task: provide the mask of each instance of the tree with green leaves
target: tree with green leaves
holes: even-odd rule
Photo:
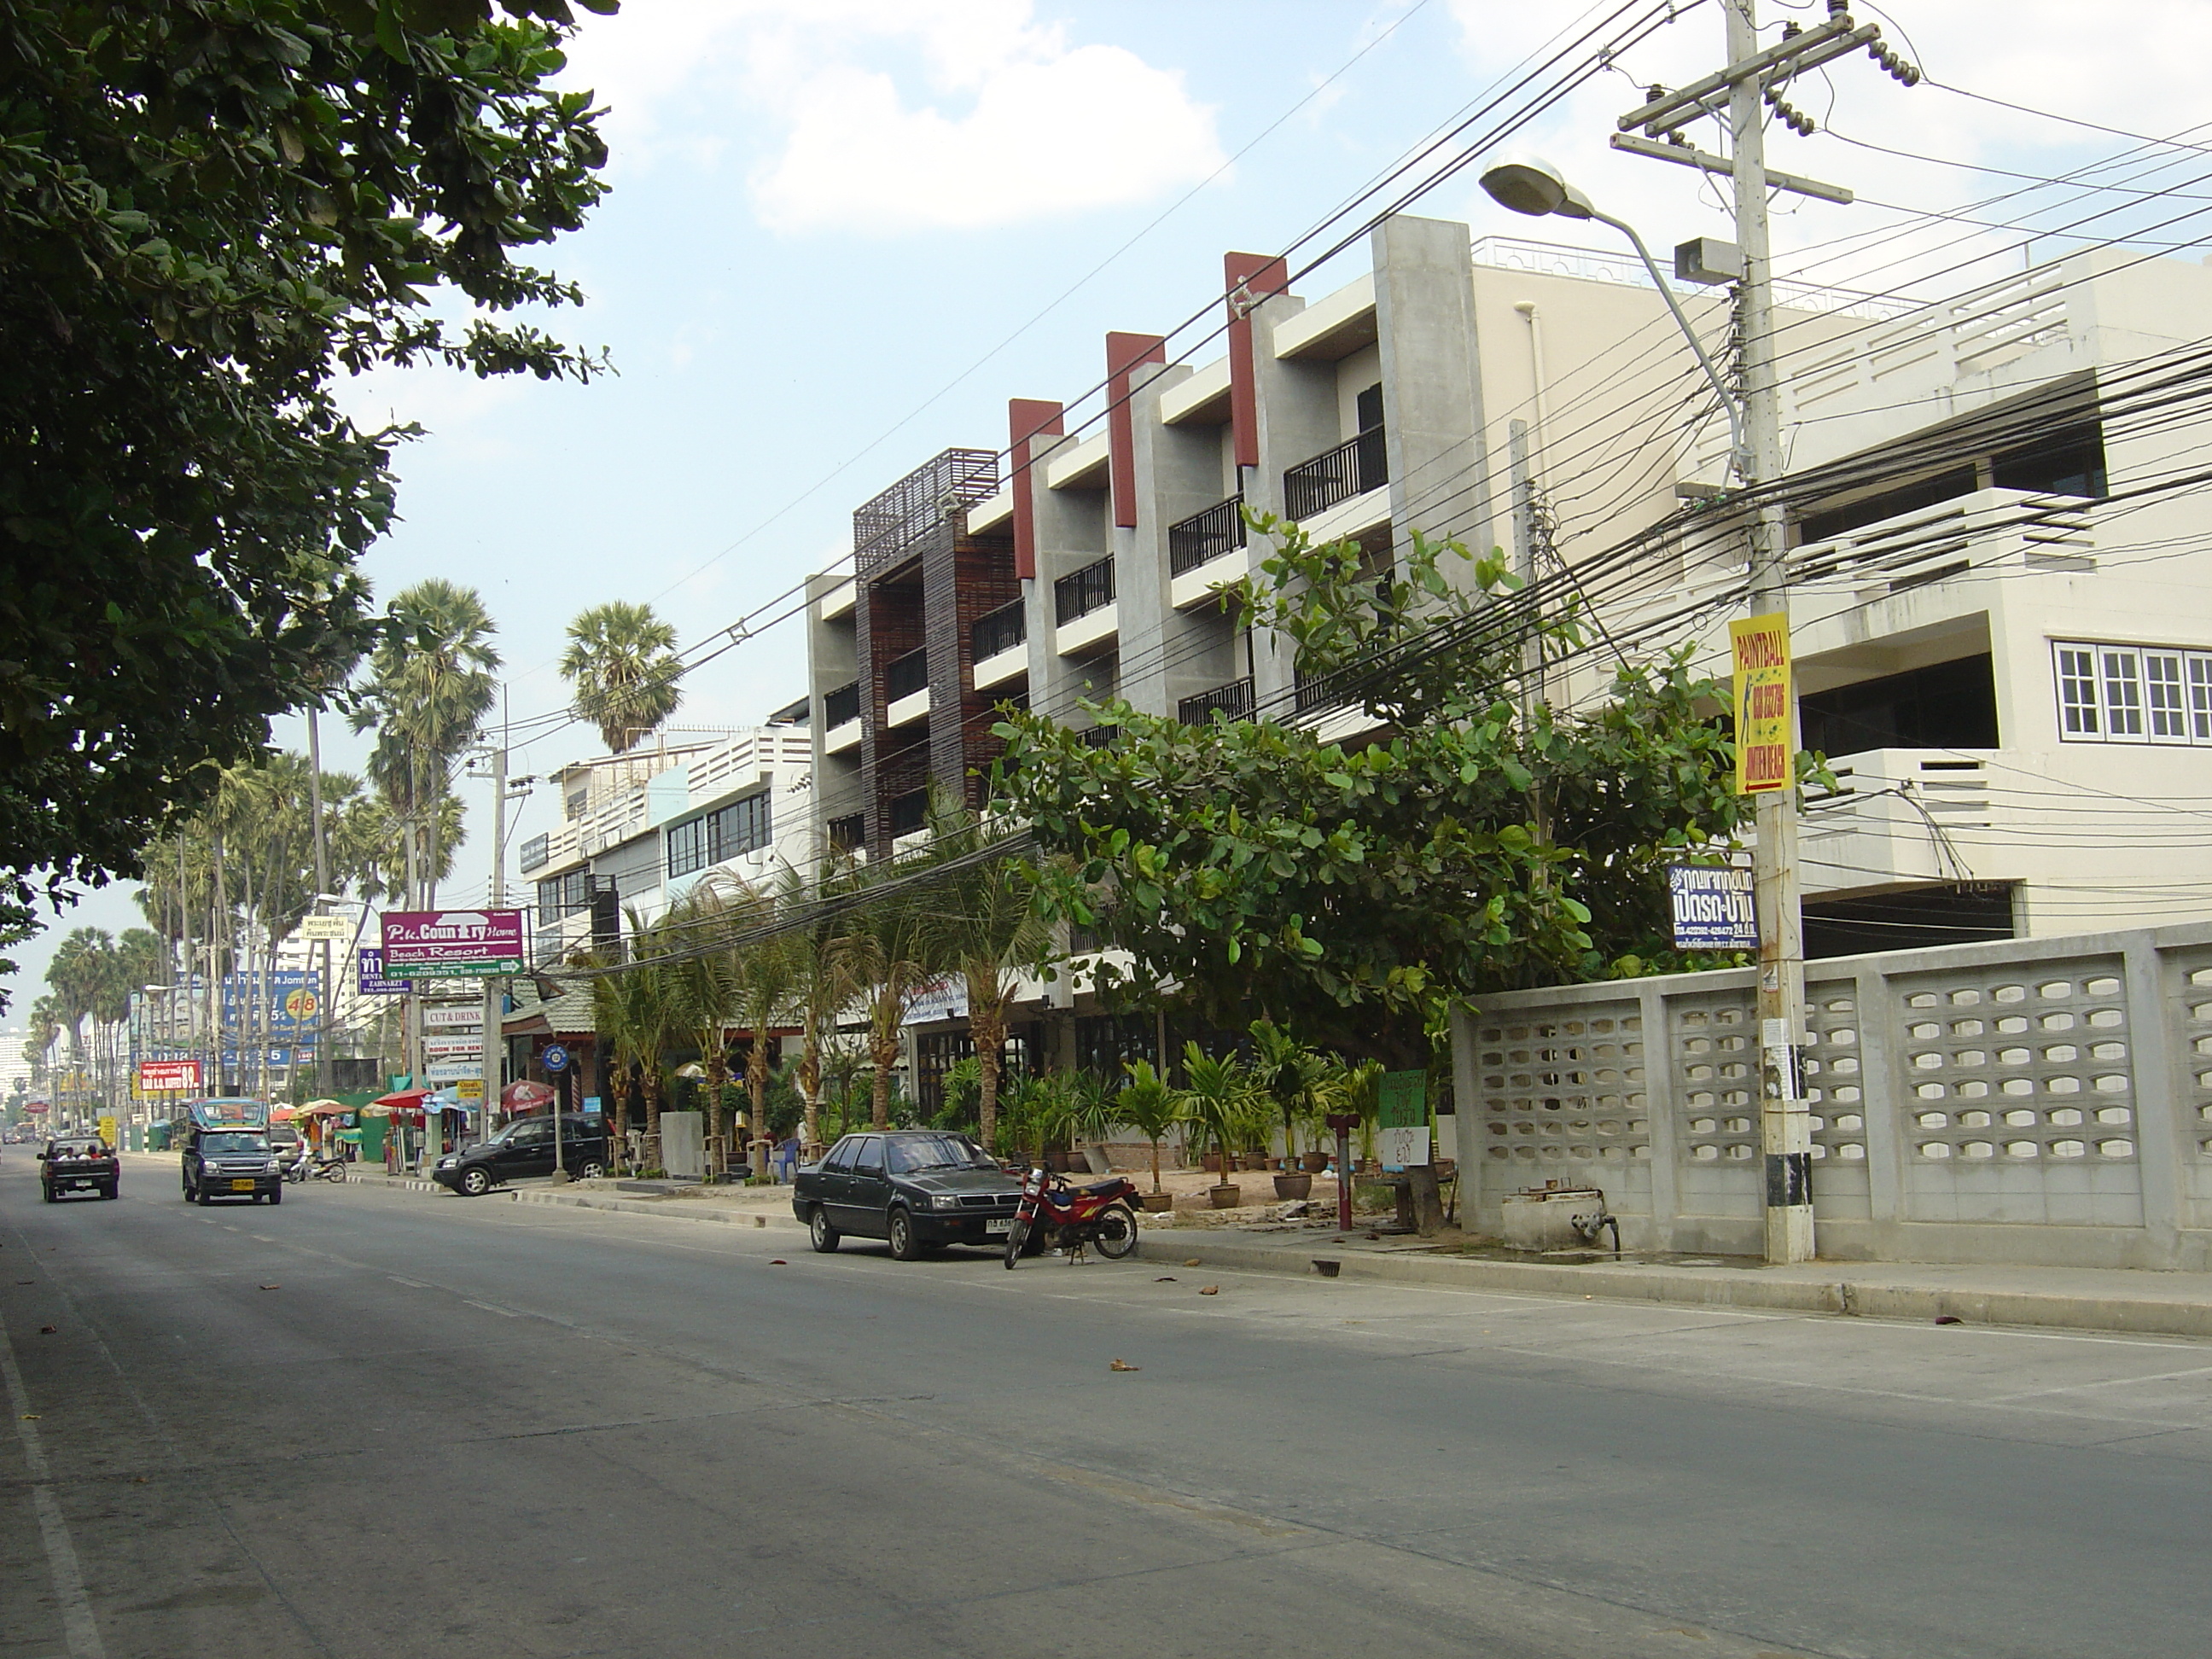
[[[39,887],[58,895],[129,873],[156,829],[213,792],[211,763],[239,763],[266,744],[268,718],[346,675],[376,634],[357,562],[395,514],[392,452],[414,429],[359,429],[331,395],[336,378],[384,365],[443,364],[478,374],[589,379],[605,365],[513,316],[580,301],[580,290],[516,256],[577,227],[602,193],[605,150],[589,93],[551,88],[573,15],[566,1],[355,0],[15,0],[0,30],[0,924],[22,924]],[[444,292],[474,315],[456,331],[434,308]]]
[[[935,891],[904,884],[923,869],[921,860],[888,860],[850,867],[830,885],[832,893],[862,896],[863,902],[847,916],[839,942],[854,981],[866,998],[868,1057],[873,1067],[871,1099],[872,1122],[878,1130],[890,1127],[892,1078],[906,1018],[918,999],[949,970],[941,918],[937,913]]]
[[[410,902],[434,907],[438,872],[450,854],[441,835],[454,766],[476,738],[497,698],[500,653],[489,643],[495,629],[477,591],[432,577],[404,590],[387,606],[387,632],[368,660],[367,678],[351,717],[356,730],[377,733],[367,770],[404,828],[412,854]]]
[[[676,629],[658,617],[650,605],[610,601],[585,609],[568,626],[568,644],[558,665],[562,677],[571,684],[575,713],[597,726],[610,752],[620,754],[641,744],[672,716],[681,702],[683,665],[675,653]]]
[[[595,1030],[612,1044],[619,1062],[629,1069],[635,1094],[644,1114],[645,1165],[656,1170],[661,1167],[660,1114],[667,1099],[670,1050],[685,1032],[685,1014],[665,960],[680,936],[665,915],[647,925],[634,909],[627,912],[631,943],[629,962],[611,962],[586,958],[585,965],[600,969],[592,980]],[[618,1106],[617,1136],[626,1136],[629,1123]]]
[[[1509,693],[1528,634],[1571,641],[1574,618],[1512,624],[1502,562],[1418,541],[1396,574],[1379,575],[1352,544],[1316,549],[1295,529],[1261,519],[1255,528],[1279,544],[1237,598],[1248,622],[1292,641],[1300,676],[1350,687],[1375,723],[1373,736],[1355,743],[1325,742],[1310,724],[1222,719],[1194,727],[1112,702],[1098,706],[1121,738],[1099,749],[1037,714],[1017,714],[996,728],[1007,744],[998,787],[1048,857],[1036,865],[1050,908],[1131,953],[1132,971],[1102,969],[1101,981],[1178,1000],[1209,1024],[1235,1030],[1262,1011],[1323,1048],[1413,1066],[1428,1062],[1430,1017],[1439,1000],[1490,989],[1604,975],[1622,957],[1666,951],[1665,862],[1732,836],[1747,815],[1731,785],[1731,738],[1713,714],[1729,698],[1679,655],[1620,667],[1604,701],[1583,711],[1523,708]],[[1472,584],[1446,580],[1444,559],[1473,565]]]
[[[1124,1062],[1128,1079],[1115,1097],[1115,1117],[1145,1136],[1150,1144],[1152,1193],[1161,1192],[1161,1141],[1182,1120],[1183,1102],[1180,1092],[1170,1086],[1149,1061]]]

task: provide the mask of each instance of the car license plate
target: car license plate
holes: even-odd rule
[[[234,1179],[228,1183],[230,1189],[234,1192],[250,1192],[255,1189],[256,1182],[251,1179]]]
[[[988,1218],[985,1223],[985,1231],[987,1235],[1011,1233],[1012,1218]]]

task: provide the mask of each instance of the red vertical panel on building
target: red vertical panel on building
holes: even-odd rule
[[[1257,467],[1260,460],[1256,418],[1256,380],[1250,310],[1266,297],[1288,290],[1288,268],[1280,258],[1231,252],[1224,256],[1224,272],[1229,320],[1228,349],[1231,380],[1232,431],[1236,465]]]
[[[1129,404],[1132,371],[1140,364],[1164,362],[1164,337],[1110,331],[1106,337],[1109,392],[1109,475],[1114,525],[1121,527],[1134,527],[1138,521],[1133,452],[1133,416]]]
[[[1060,402],[1017,398],[1009,401],[1010,457],[1012,472],[1015,568],[1017,580],[1033,580],[1036,574],[1036,539],[1029,442],[1036,435],[1060,435],[1064,430]]]

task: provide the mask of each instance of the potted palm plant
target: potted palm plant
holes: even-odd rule
[[[1319,1055],[1270,1020],[1261,1019],[1250,1027],[1255,1054],[1252,1072],[1254,1079],[1268,1097],[1282,1125],[1284,1150],[1283,1170],[1273,1177],[1276,1197],[1287,1200],[1304,1199],[1311,1194],[1312,1172],[1299,1168],[1298,1134],[1300,1125],[1310,1122],[1316,1114],[1315,1094],[1323,1078],[1324,1063]]]
[[[1173,1194],[1162,1189],[1160,1164],[1161,1140],[1183,1116],[1183,1103],[1179,1092],[1170,1087],[1148,1060],[1124,1063],[1130,1078],[1115,1097],[1114,1112],[1117,1120],[1132,1127],[1146,1138],[1151,1146],[1152,1190],[1140,1195],[1142,1208],[1150,1212],[1167,1212],[1173,1208]]]
[[[1185,1121],[1207,1147],[1218,1152],[1222,1160],[1220,1178],[1208,1191],[1209,1204],[1215,1209],[1236,1208],[1242,1201],[1241,1188],[1230,1179],[1232,1149],[1250,1134],[1257,1109],[1267,1110],[1267,1098],[1233,1055],[1217,1060],[1206,1055],[1194,1041],[1186,1044],[1185,1068],[1189,1085],[1183,1092]]]
[[[1116,1091],[1104,1078],[1086,1070],[1074,1074],[1068,1082],[1066,1121],[1071,1150],[1085,1159],[1090,1174],[1101,1176],[1110,1175],[1112,1167],[1105,1144],[1118,1119],[1115,1106]]]

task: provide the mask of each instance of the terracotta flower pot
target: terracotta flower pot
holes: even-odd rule
[[[1202,1155],[1200,1166],[1203,1170],[1218,1175],[1223,1171],[1223,1163],[1222,1155],[1217,1152],[1210,1152]]]
[[[1310,1196],[1313,1177],[1310,1173],[1278,1173],[1273,1178],[1277,1198],[1286,1200],[1302,1200]]]
[[[1175,1194],[1165,1191],[1158,1193],[1147,1193],[1140,1195],[1139,1201],[1144,1211],[1154,1213],[1170,1212],[1173,1208]]]
[[[1242,1199],[1241,1188],[1237,1185],[1225,1182],[1211,1187],[1206,1190],[1211,1208],[1221,1210],[1240,1206]]]
[[[1300,1168],[1309,1175],[1322,1173],[1328,1167],[1331,1155],[1324,1152],[1315,1152],[1301,1155]]]

